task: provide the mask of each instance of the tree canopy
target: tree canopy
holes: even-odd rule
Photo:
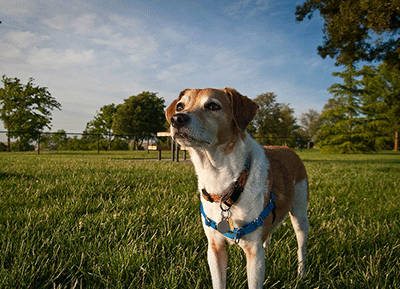
[[[10,136],[19,136],[20,150],[29,149],[29,144],[37,135],[41,131],[45,128],[50,128],[52,117],[51,111],[56,108],[61,110],[61,104],[52,96],[46,87],[35,86],[33,83],[34,79],[31,77],[26,85],[22,84],[18,78],[8,78],[3,74],[2,81],[5,87],[0,89],[0,117],[7,131],[8,141],[8,149],[10,149]]]
[[[400,68],[400,41],[399,37],[400,19],[400,0],[348,0],[344,1],[340,0],[307,0],[303,4],[296,7],[296,20],[300,22],[307,18],[311,19],[315,11],[319,11],[325,21],[323,30],[324,34],[324,40],[322,45],[318,47],[318,52],[321,57],[325,58],[327,57],[336,58],[337,64],[349,65],[360,61],[379,61],[383,60],[393,66]]]
[[[97,112],[93,120],[87,123],[85,132],[89,133],[90,134],[107,134],[108,136],[108,147],[110,151],[111,149],[111,145],[113,136],[112,135],[112,130],[113,120],[114,116],[117,111],[117,106],[113,103],[109,105],[105,105],[99,109],[101,110]]]
[[[263,144],[267,140],[268,144],[279,144],[286,143],[290,140],[294,141],[295,133],[298,128],[295,117],[293,116],[294,110],[287,104],[276,102],[276,96],[272,91],[258,95],[254,101],[258,104],[259,107],[258,112],[250,127],[250,132],[257,138],[262,139]]]
[[[378,68],[367,66],[358,71],[351,65],[344,71],[333,75],[343,78],[343,83],[334,84],[328,90],[334,95],[325,106],[320,118],[321,124],[317,134],[317,139],[323,151],[346,153],[355,153],[380,150],[389,148],[390,144],[394,144],[394,150],[398,150],[398,134],[400,119],[400,105],[399,98],[400,84],[398,74],[391,69],[387,70],[387,66],[383,64]]]
[[[345,71],[333,73],[334,76],[340,76],[343,80],[343,84],[334,84],[328,89],[334,96],[334,101],[331,101],[329,109],[324,109],[321,115],[322,124],[320,128],[318,137],[319,143],[323,150],[345,153],[352,153],[360,151],[368,151],[369,148],[366,146],[362,127],[363,127],[362,119],[360,116],[360,104],[359,97],[361,93],[360,81],[356,77],[360,75],[351,65]]]
[[[113,118],[117,110],[116,104],[112,103],[112,104],[101,107],[99,111],[97,111],[95,116],[93,120],[87,123],[86,127],[86,131],[89,133],[96,134],[111,134],[112,130]]]
[[[163,131],[165,122],[164,109],[165,108],[164,99],[157,97],[156,93],[145,91],[137,95],[132,96],[125,100],[124,104],[118,105],[117,110],[113,118],[112,128],[115,134],[121,134],[130,136],[135,140],[141,140],[155,135],[159,131]]]
[[[300,120],[304,134],[308,139],[307,143],[307,147],[310,148],[311,147],[311,143],[319,128],[320,122],[320,112],[319,114],[316,110],[310,109],[309,110],[301,115]]]
[[[387,133],[393,137],[394,141],[394,150],[398,152],[399,146],[400,116],[400,75],[392,70],[385,62],[378,67],[366,66],[362,69],[363,76],[364,92],[363,100],[365,104],[364,107],[364,112],[369,119],[370,124],[374,126],[376,129],[380,129],[384,128]]]

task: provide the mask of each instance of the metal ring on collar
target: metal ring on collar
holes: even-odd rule
[[[227,209],[224,209],[222,205],[223,204],[222,199],[221,197],[220,203],[220,207],[221,211],[225,212],[229,211],[231,207],[229,205]]]
[[[221,211],[221,217],[225,219],[229,219],[232,215],[232,213],[228,210],[224,211]]]

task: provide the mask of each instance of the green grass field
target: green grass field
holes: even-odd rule
[[[207,242],[201,226],[199,207],[199,195],[196,190],[196,178],[191,162],[176,163],[139,160],[134,158],[156,158],[156,153],[103,153],[99,155],[92,153],[44,153],[40,155],[25,153],[0,153],[0,288],[211,288],[211,281],[206,258]],[[323,155],[316,151],[298,153],[304,161],[310,178],[310,196],[309,215],[311,227],[308,249],[308,265],[306,278],[297,281],[297,243],[289,220],[273,235],[271,249],[266,255],[266,288],[400,288],[400,155],[391,152],[362,155]],[[245,261],[244,255],[238,247],[229,246],[228,288],[247,288]]]

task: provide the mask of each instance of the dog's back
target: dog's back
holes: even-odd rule
[[[307,179],[307,175],[305,167],[303,163],[299,157],[294,151],[287,147],[281,146],[265,146],[264,148],[266,156],[270,163],[270,168],[268,173],[269,177],[269,191],[284,192],[286,196],[285,199],[289,198],[294,193],[295,185],[304,180]],[[277,207],[279,204],[279,199],[276,199]],[[307,194],[308,196],[308,189]]]

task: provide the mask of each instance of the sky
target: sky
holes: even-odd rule
[[[277,96],[277,102],[289,104],[294,110],[297,118],[310,109],[320,111],[331,96],[326,89],[341,79],[332,76],[332,72],[342,70],[330,59],[322,59],[317,52],[317,48],[323,41],[323,19],[316,13],[312,19],[297,23],[295,19],[295,7],[305,1],[275,0],[159,0],[136,1],[120,0],[0,0],[0,74],[12,78],[16,77],[26,84],[31,76],[35,85],[46,87],[51,94],[62,106],[61,111],[53,110],[51,131],[62,129],[71,133],[82,132],[102,106],[113,103],[120,104],[126,99],[143,91],[156,92],[158,96],[164,98],[166,107],[186,88],[235,88],[242,94],[254,99],[261,93],[274,92]],[[0,123],[0,130],[5,128]]]

